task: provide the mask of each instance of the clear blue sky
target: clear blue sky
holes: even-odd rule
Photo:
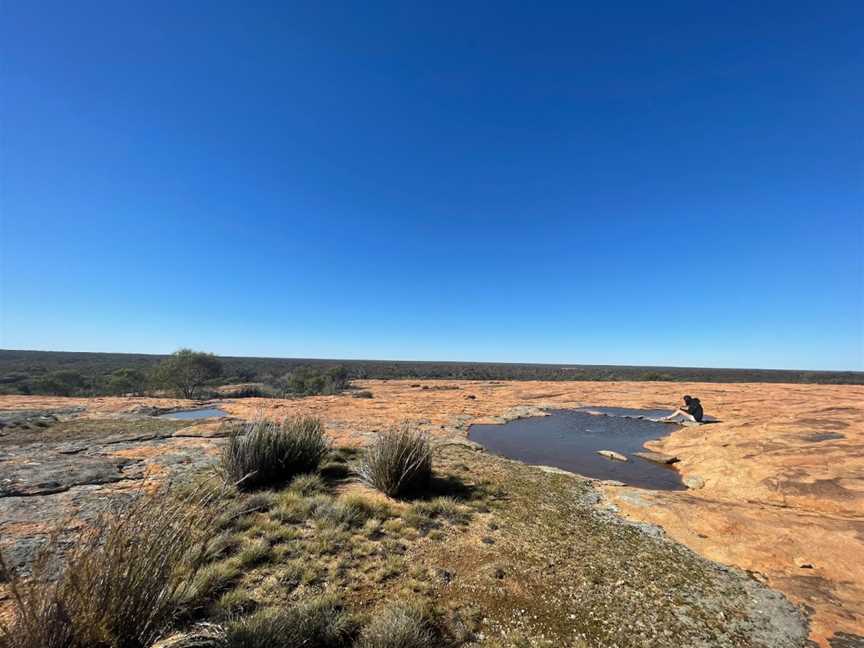
[[[862,271],[864,183],[864,2],[566,2],[87,2],[7,0],[0,11],[2,275],[0,347],[63,350],[169,352],[183,345],[232,355],[561,362],[864,370]]]

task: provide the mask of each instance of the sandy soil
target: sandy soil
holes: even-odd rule
[[[292,400],[240,399],[219,405],[235,417],[311,414],[323,418],[330,433],[342,443],[362,444],[373,432],[407,419],[438,435],[465,435],[470,423],[499,421],[531,413],[532,408],[595,405],[655,408],[677,403],[683,393],[695,394],[720,422],[696,428],[685,428],[654,444],[656,450],[680,457],[679,470],[692,483],[705,485],[683,492],[656,492],[623,487],[606,487],[607,496],[629,517],[662,525],[670,536],[706,557],[754,572],[754,576],[812,611],[811,638],[824,647],[835,633],[864,634],[864,386],[592,382],[487,382],[417,381],[359,381],[358,386],[373,392],[374,398],[366,399],[345,395]],[[192,406],[191,402],[171,399],[11,397],[1,396],[0,409],[60,409],[78,406],[86,408],[81,416],[97,418],[121,416],[151,407]]]

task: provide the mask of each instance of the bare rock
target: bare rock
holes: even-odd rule
[[[94,455],[71,455],[66,453],[42,450],[36,457],[16,457],[0,462],[3,476],[0,480],[0,497],[41,495],[62,492],[74,486],[92,484],[103,484],[118,481],[126,478],[121,469],[133,461],[129,459]]]
[[[703,488],[705,485],[705,481],[700,477],[696,475],[691,475],[683,478],[683,483],[690,489],[695,490]]]
[[[612,460],[626,462],[630,460],[624,455],[615,451],[609,450],[598,450],[597,453],[598,454]]]
[[[182,428],[174,432],[172,436],[178,437],[219,438],[229,436],[234,428],[232,425],[227,425],[221,421],[212,421],[201,423]]]
[[[653,451],[643,451],[634,453],[636,456],[648,461],[666,465],[675,463],[679,461],[678,457],[665,454]]]
[[[574,473],[562,469],[557,467],[544,465],[537,465],[536,468],[545,473],[562,475],[574,477],[581,477]]]

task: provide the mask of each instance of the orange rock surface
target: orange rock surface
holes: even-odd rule
[[[745,569],[812,611],[812,638],[823,647],[835,632],[864,635],[864,386],[631,382],[490,382],[405,380],[401,381],[357,381],[358,387],[372,391],[374,399],[352,398],[350,394],[299,399],[239,399],[218,404],[233,416],[244,418],[309,414],[322,417],[331,435],[342,443],[361,444],[373,433],[404,420],[414,421],[434,435],[465,435],[471,423],[501,421],[531,412],[531,407],[611,406],[661,408],[678,404],[683,393],[695,394],[718,423],[680,429],[651,445],[653,449],[680,457],[678,468],[685,477],[700,477],[705,486],[682,492],[641,490],[627,487],[604,487],[608,498],[628,517],[661,525],[670,536],[708,558]],[[0,409],[40,409],[84,406],[86,417],[110,417],[133,412],[142,407],[191,407],[190,401],[141,398],[69,398],[0,396]]]

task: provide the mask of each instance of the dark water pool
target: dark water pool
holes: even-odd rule
[[[219,418],[228,416],[227,412],[217,408],[203,408],[197,409],[172,412],[158,416],[158,418],[162,418],[176,420],[191,420],[209,418]]]
[[[673,468],[636,457],[633,453],[646,450],[643,445],[646,441],[659,438],[676,430],[679,426],[618,414],[598,415],[576,410],[558,410],[545,417],[535,417],[515,420],[502,425],[478,424],[470,426],[469,438],[481,444],[493,453],[530,464],[551,465],[591,478],[617,480],[632,486],[658,490],[685,490],[680,474]],[[612,450],[629,457],[627,462],[611,460],[597,454],[597,450]],[[588,408],[595,412],[599,408]]]

